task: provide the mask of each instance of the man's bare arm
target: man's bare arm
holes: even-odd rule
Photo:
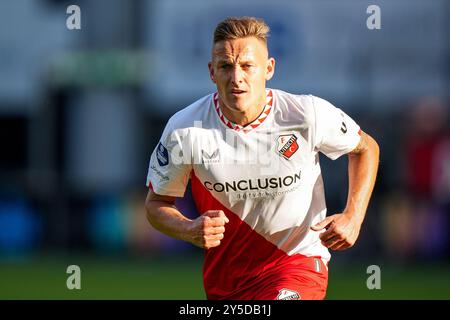
[[[349,190],[347,202],[344,212],[350,213],[354,219],[361,224],[362,224],[376,180],[379,162],[379,147],[375,140],[370,136],[363,132],[362,133],[361,140],[357,147],[351,152],[348,154],[349,160],[348,168],[349,180]]]
[[[189,242],[199,247],[207,249],[218,246],[223,238],[225,230],[225,223],[229,222],[223,211],[217,210],[209,210],[195,220],[189,219],[185,216],[176,208],[175,203],[176,198],[174,197],[159,195],[149,189],[145,203],[147,214],[147,219],[154,228],[165,234],[174,238]]]
[[[349,160],[348,168],[349,182],[349,189],[346,207],[342,213],[329,216],[325,219],[317,224],[311,227],[312,230],[319,231],[325,228],[328,229],[319,236],[323,244],[327,247],[334,250],[342,250],[353,246],[359,235],[360,229],[364,219],[368,205],[375,183],[379,161],[379,147],[375,140],[362,131],[360,142],[356,148],[348,154]]]

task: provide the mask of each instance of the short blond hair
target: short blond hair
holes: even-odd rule
[[[261,40],[267,45],[267,39],[269,35],[270,29],[263,19],[252,17],[243,16],[245,17],[229,17],[224,20],[218,24],[214,32],[214,37],[213,44],[221,41],[237,39],[249,37],[255,37]]]

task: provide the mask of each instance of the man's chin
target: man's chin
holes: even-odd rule
[[[227,103],[228,108],[229,108],[236,111],[240,111],[242,112],[248,109],[249,107],[249,105],[246,100],[248,100],[242,97],[236,98],[232,97],[234,98],[228,99]]]
[[[248,107],[242,104],[235,104],[231,103],[230,105],[229,103],[227,107],[232,110],[238,112],[243,112],[247,110],[248,108]]]

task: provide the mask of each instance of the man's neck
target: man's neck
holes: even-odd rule
[[[263,111],[266,105],[266,95],[264,92],[264,96],[258,100],[258,102],[255,107],[251,107],[244,111],[240,111],[234,110],[225,106],[219,98],[219,104],[222,112],[225,117],[236,124],[243,126],[245,126],[251,123],[257,119]]]

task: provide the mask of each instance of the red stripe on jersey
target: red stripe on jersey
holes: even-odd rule
[[[290,256],[260,235],[234,213],[218,201],[194,174],[192,174],[191,181],[193,197],[199,213],[203,213],[209,210],[222,210],[230,221],[225,226],[224,238],[219,246],[205,251],[205,259],[203,268],[204,286],[208,299],[227,299],[235,296],[252,286],[261,284],[268,280],[272,281],[285,278],[295,274],[298,276],[299,268],[293,266],[306,257],[299,254]]]

